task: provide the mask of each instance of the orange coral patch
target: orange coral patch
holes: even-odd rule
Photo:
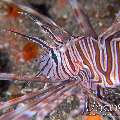
[[[66,7],[64,6],[68,3],[67,2],[66,0],[58,0],[58,5],[61,7]]]
[[[37,44],[33,43],[29,42],[31,43],[28,43],[24,46],[23,51],[23,56],[24,60],[28,61],[32,60],[32,59],[37,57],[39,51],[38,48]]]
[[[8,5],[8,10],[7,8],[8,15],[6,16],[15,17],[19,17],[20,14],[18,13],[20,10],[17,6],[10,4],[12,5]]]
[[[93,114],[91,114],[87,116],[85,116],[84,120],[103,120],[103,117],[101,115],[92,113]]]

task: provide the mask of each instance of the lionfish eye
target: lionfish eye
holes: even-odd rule
[[[51,50],[52,58],[55,59],[57,58],[56,54],[55,54],[53,49]]]
[[[58,63],[57,56],[54,52],[53,48],[51,51],[51,53],[52,57],[56,64]]]

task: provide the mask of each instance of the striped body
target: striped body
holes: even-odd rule
[[[100,42],[103,40],[96,41],[94,38],[90,37],[77,37],[79,38],[72,39],[66,43],[66,44],[59,48],[54,48],[50,51],[43,55],[39,62],[40,69],[40,73],[44,75],[53,80],[64,80],[77,75],[80,70],[86,68],[90,71],[92,81],[103,86],[104,87],[115,87],[115,86],[120,84],[119,80],[120,80],[120,55],[120,46],[118,41],[114,40],[106,41],[104,39],[104,45]]]

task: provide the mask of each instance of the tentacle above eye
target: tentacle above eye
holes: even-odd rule
[[[23,37],[29,39],[27,40],[32,41],[47,49],[51,49],[53,48],[49,45],[47,45],[49,44],[40,38],[28,35],[15,31],[11,29],[1,29],[1,31],[15,33],[13,34],[17,34]]]

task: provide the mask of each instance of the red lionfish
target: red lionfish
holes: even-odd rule
[[[6,108],[31,99],[34,98],[34,100],[32,103],[28,103],[24,106],[19,108],[19,107],[15,109],[0,116],[0,120],[27,120],[32,119],[36,114],[36,119],[40,120],[44,119],[46,115],[56,108],[63,100],[70,96],[74,95],[78,98],[80,103],[79,107],[70,113],[68,120],[73,118],[74,116],[78,115],[87,111],[87,105],[89,97],[94,99],[96,101],[106,105],[111,105],[104,101],[99,98],[99,87],[104,88],[110,87],[114,88],[120,84],[120,52],[120,38],[119,40],[120,34],[120,22],[118,21],[115,23],[103,33],[97,36],[89,22],[87,17],[82,10],[79,10],[76,0],[71,0],[69,1],[72,6],[76,16],[78,23],[83,26],[83,30],[86,36],[81,37],[77,37],[67,32],[62,28],[61,28],[55,23],[49,19],[41,15],[39,17],[40,21],[30,14],[26,12],[21,13],[25,15],[32,19],[36,24],[42,28],[43,32],[48,34],[50,38],[54,40],[55,45],[50,45],[45,41],[41,38],[36,37],[28,35],[12,30],[4,30],[6,31],[14,33],[26,38],[31,41],[36,43],[46,49],[45,53],[40,57],[38,63],[39,71],[34,77],[24,76],[18,76],[11,74],[1,73],[0,76],[1,80],[19,80],[34,81],[36,80],[42,82],[48,83],[52,83],[52,86],[45,90],[41,91],[34,92],[5,102],[0,102],[0,111]],[[55,30],[60,31],[60,34],[55,32]],[[92,93],[95,89],[96,93]],[[82,22],[80,17],[83,17]],[[47,79],[43,78],[44,75]],[[112,109],[114,110],[114,106]],[[83,25],[81,24],[86,23]],[[116,112],[119,113],[119,111]]]

